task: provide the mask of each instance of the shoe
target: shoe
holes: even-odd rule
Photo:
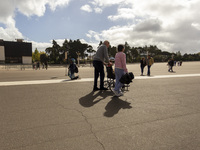
[[[100,90],[108,90],[108,88],[102,87],[104,88],[100,88]]]
[[[97,88],[93,88],[93,91],[97,91],[100,90],[100,89],[96,87]]]
[[[118,91],[115,91],[114,88],[110,90],[112,90],[112,92],[116,95],[114,96],[118,96],[119,92],[118,94]]]
[[[117,96],[120,97],[118,96],[123,96],[124,95],[121,91],[120,94],[119,92]]]

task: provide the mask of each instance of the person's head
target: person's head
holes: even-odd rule
[[[120,44],[119,43],[117,50],[118,48],[118,52],[123,52],[124,50],[124,45]]]
[[[71,58],[71,63],[75,63],[75,59],[73,58]]]
[[[108,40],[105,40],[104,43],[105,44],[107,48],[111,45],[110,44]]]
[[[148,54],[148,58],[151,58],[150,54],[149,56]]]

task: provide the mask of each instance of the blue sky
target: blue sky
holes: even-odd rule
[[[34,52],[36,47],[38,50],[43,51],[50,46],[53,39],[57,41],[61,46],[65,38],[74,40],[79,39],[84,43],[91,44],[95,50],[101,40],[109,40],[112,46],[115,46],[122,43],[128,42],[130,46],[134,46],[157,45],[160,50],[174,52],[180,51],[182,54],[187,53],[195,53],[200,52],[200,21],[199,14],[200,2],[197,0],[169,0],[167,1],[155,0],[103,0],[24,0],[0,0],[0,39],[12,41],[18,38],[21,38],[28,42],[32,42]]]

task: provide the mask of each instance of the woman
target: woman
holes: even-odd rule
[[[115,56],[115,75],[116,79],[115,88],[111,90],[114,92],[115,96],[123,96],[123,92],[122,94],[121,89],[123,85],[120,81],[119,81],[122,76],[126,73],[128,73],[128,71],[126,65],[126,56],[124,52],[125,49],[123,45],[118,45],[118,51]]]
[[[146,62],[144,57],[142,57],[140,61],[141,74],[142,77],[143,75],[145,65],[146,67]]]

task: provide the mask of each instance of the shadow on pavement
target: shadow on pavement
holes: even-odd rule
[[[96,104],[107,97],[107,96],[111,96],[112,93],[109,91],[101,91],[95,92],[93,91],[88,94],[80,98],[79,101],[80,104],[85,107],[90,107]]]
[[[133,107],[129,105],[132,104],[123,100],[118,97],[112,97],[112,100],[107,104],[105,108],[106,112],[105,111],[104,116],[108,117],[112,117],[119,112],[120,109],[130,109]]]

